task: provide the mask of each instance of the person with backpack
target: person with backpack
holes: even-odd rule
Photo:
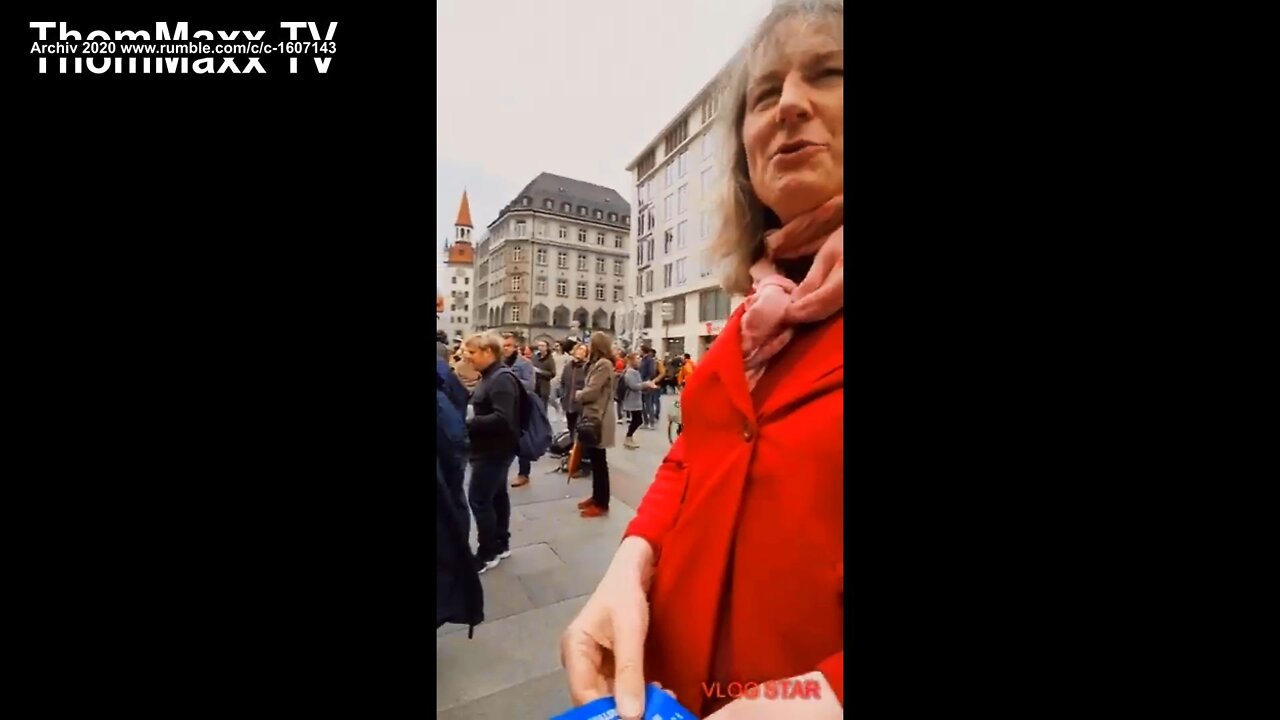
[[[592,464],[592,496],[578,504],[583,518],[598,517],[607,514],[610,498],[609,473],[606,456],[606,449],[613,446],[615,439],[614,397],[617,380],[612,357],[610,336],[598,330],[591,336],[588,363],[589,367],[583,389],[576,393],[576,398],[582,405],[582,413],[578,421],[578,439]]]
[[[505,333],[502,337],[502,349],[504,356],[503,363],[513,371],[524,387],[530,392],[536,392],[536,372],[533,364],[523,356],[513,333]],[[518,453],[518,469],[516,478],[512,483],[512,487],[522,487],[530,482],[531,463],[538,458],[530,458]]]
[[[466,423],[470,440],[471,476],[468,501],[476,522],[478,539],[476,565],[478,572],[482,573],[497,566],[500,560],[510,556],[510,501],[506,485],[507,476],[516,457],[521,432],[520,403],[524,388],[513,372],[502,361],[502,339],[494,333],[480,333],[469,338],[464,345],[464,353],[472,366],[480,372],[480,380],[472,396],[473,417]]]

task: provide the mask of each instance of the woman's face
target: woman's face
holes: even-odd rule
[[[579,360],[585,360],[588,355],[588,348],[582,344],[577,344],[572,351],[573,357]]]
[[[817,207],[843,191],[843,47],[832,28],[794,18],[781,23],[755,56],[748,78],[742,133],[750,180],[758,199],[785,223]]]

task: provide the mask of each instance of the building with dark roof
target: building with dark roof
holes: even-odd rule
[[[626,279],[629,275],[631,212],[630,204],[614,189],[544,172],[523,188],[487,227],[487,235],[476,244],[475,291],[475,327],[515,333],[528,342],[559,340],[571,334],[579,337],[592,330],[614,331],[618,320],[617,314],[628,293]]]

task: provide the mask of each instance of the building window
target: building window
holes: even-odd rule
[[[639,160],[636,167],[636,173],[638,178],[643,177],[651,172],[655,165],[655,152],[651,151]]]
[[[677,192],[677,196],[678,200],[677,205],[677,209],[678,213],[683,213],[687,210],[688,188],[687,184],[680,187]]]
[[[587,263],[588,259],[586,254],[578,254],[577,259],[577,270],[583,272],[587,271]]]
[[[616,249],[624,249],[624,239],[623,235],[619,234],[614,234],[614,244]]]
[[[521,322],[521,308],[517,305],[513,305],[510,309],[510,322],[517,323]]]
[[[584,206],[578,206],[578,214],[585,217],[588,213],[588,209]]]
[[[548,261],[547,250],[546,248],[537,248],[535,251],[535,260],[537,265],[546,266]]]
[[[597,219],[602,219],[603,215],[602,211],[598,209],[594,211],[594,217]]]
[[[613,212],[609,213],[609,221],[615,223],[617,222],[617,214]]]
[[[469,285],[469,281],[470,279],[469,277],[465,277],[464,280],[464,284]]]
[[[511,282],[510,284],[512,292],[519,292],[522,288],[522,280],[521,276],[513,276],[510,278]]]
[[[571,204],[566,202],[562,204],[561,208],[563,212],[567,214],[572,213],[572,208]]]
[[[705,198],[710,192],[712,182],[714,178],[714,168],[709,167],[703,170],[701,174],[701,192]]]
[[[644,316],[644,327],[649,328],[653,328],[653,307],[654,303],[645,303]]]
[[[699,292],[699,318],[701,322],[707,322],[728,319],[730,312],[730,297],[720,289]]]
[[[605,246],[605,232],[597,232],[597,246]]]
[[[665,180],[664,187],[670,187],[674,184],[676,179],[675,174],[676,166],[674,162],[669,162],[664,169],[664,176]]]
[[[561,239],[567,239],[567,234],[568,230],[565,225],[559,225],[558,236]]]
[[[639,217],[637,232],[638,235],[643,235],[645,231],[645,226],[644,222],[645,218],[642,213]]]
[[[664,276],[663,283],[663,288],[668,288],[672,286],[673,276],[673,267],[671,263],[667,263],[663,265]]]
[[[568,269],[568,253],[565,251],[559,251],[557,259],[557,267],[560,269]]]
[[[664,231],[664,255],[668,255],[672,253],[673,234],[671,230]]]
[[[601,301],[605,301],[605,286],[601,285],[597,285],[595,289],[595,294],[596,300]]]
[[[643,296],[643,274],[637,274],[636,279],[636,296]]]
[[[687,161],[688,151],[686,150],[677,157],[677,176],[681,178],[685,177],[687,170]]]
[[[629,216],[624,216],[623,219],[623,224],[627,226],[631,225],[630,224]]]
[[[653,285],[654,271],[651,269],[645,272],[645,292],[653,292]]]
[[[665,141],[666,153],[669,155],[682,143],[687,139],[688,133],[688,116],[683,116],[677,122],[674,128],[667,133]]]
[[[714,89],[709,94],[702,107],[702,120],[703,124],[709,122],[714,116],[717,110],[718,100],[718,95]]]
[[[677,249],[683,249],[687,246],[686,237],[686,231],[687,221],[682,221],[677,225],[676,244]]]
[[[528,197],[524,197],[521,204],[524,206],[529,206],[530,204],[530,198]]]
[[[674,207],[673,203],[675,198],[674,195],[668,195],[664,200],[664,222],[669,221],[674,218],[675,214],[673,211]]]
[[[685,295],[670,299],[673,308],[671,324],[679,325],[685,323],[686,319],[686,308]]]
[[[547,295],[547,281],[545,277],[539,277],[536,282],[536,290],[537,294],[542,295]]]
[[[544,199],[544,209],[554,209],[554,202],[550,199]]]
[[[515,224],[515,237],[525,237],[527,229],[527,224],[523,221],[517,221]]]
[[[606,259],[602,257],[598,257],[595,262],[596,272],[598,274],[604,274],[606,271]]]
[[[521,262],[522,258],[522,248],[518,246],[512,249],[511,258],[511,262],[516,263]]]
[[[582,243],[586,243],[587,239],[587,230],[579,228],[577,238],[578,238],[578,242]]]
[[[655,220],[654,211],[651,207],[648,213],[648,226],[652,229],[655,225]]]
[[[576,286],[576,297],[579,299],[587,299],[587,283],[584,281],[579,281]]]
[[[684,285],[686,281],[685,266],[685,259],[682,258],[675,261],[675,285]]]
[[[622,298],[622,287],[614,287],[612,296],[614,302],[620,302]]]
[[[451,282],[451,284],[456,284],[457,277],[455,276],[454,276],[450,278]]]
[[[556,283],[556,295],[560,297],[567,297],[567,281],[563,279],[558,279]]]
[[[619,259],[615,259],[613,262],[614,274],[617,276],[623,276],[624,264],[623,260]]]

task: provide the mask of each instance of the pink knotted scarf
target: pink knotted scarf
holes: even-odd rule
[[[831,316],[843,307],[843,197],[842,193],[812,211],[794,219],[782,228],[765,234],[765,255],[749,270],[754,282],[754,293],[746,299],[741,322],[742,349],[749,388],[754,387],[768,363],[792,338],[794,325],[816,322]],[[775,260],[814,256],[812,265],[805,278],[797,285],[778,271]]]

